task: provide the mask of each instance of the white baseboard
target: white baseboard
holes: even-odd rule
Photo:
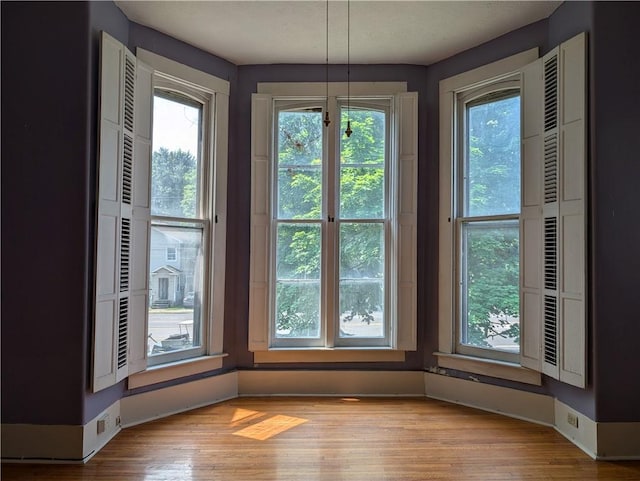
[[[555,399],[555,429],[594,459],[603,460],[640,460],[640,422],[596,422],[579,412]],[[577,427],[569,423],[569,416],[577,421]]]
[[[425,377],[425,391],[427,397],[464,405],[537,423],[552,426],[554,422],[554,407],[553,398],[544,395],[497,386],[426,372]]]
[[[46,425],[2,424],[2,462],[8,462],[49,463],[82,464],[90,459],[120,431],[120,402],[119,400],[84,425]],[[101,426],[99,434],[98,427],[99,420]]]
[[[423,372],[419,371],[337,371],[333,370],[319,371],[294,370],[288,371],[276,370],[272,371],[239,371],[238,395],[243,396],[283,395],[298,396],[333,396],[338,395],[349,396],[424,396],[424,387]]]
[[[554,403],[555,421],[554,426],[556,430],[594,459],[596,458],[597,446],[597,423],[581,413],[580,413],[567,405],[556,399]],[[570,424],[568,418],[571,414],[577,421],[577,427]]]
[[[608,423],[596,422],[553,397],[436,374],[426,372],[425,377],[425,392],[427,397],[464,405],[521,419],[553,427],[574,444],[592,458],[600,460],[640,460],[640,422]],[[571,417],[573,424],[568,421]]]
[[[1,430],[2,462],[55,463],[85,463],[118,433],[120,429],[188,410],[241,396],[423,396],[468,406],[554,427],[559,432],[594,459],[611,460],[640,460],[640,423],[598,423],[552,397],[533,393],[420,371],[305,371],[301,370],[279,371],[238,371],[122,398],[83,426],[65,425],[45,425],[3,424]]]
[[[121,408],[122,426],[127,427],[163,417],[238,397],[238,378],[237,371],[225,374],[202,379],[195,381],[125,397],[120,400]]]
[[[635,460],[640,461],[640,422],[611,422],[607,423],[597,423],[598,441],[598,447],[596,455],[596,459],[601,460]]]

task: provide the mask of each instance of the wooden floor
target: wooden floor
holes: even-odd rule
[[[394,398],[241,398],[123,430],[86,465],[48,465],[6,464],[2,466],[2,480],[93,481],[180,481],[206,480],[240,481],[259,480],[331,481],[422,480],[460,481],[529,480],[640,480],[640,462],[596,462],[551,428],[434,400]]]

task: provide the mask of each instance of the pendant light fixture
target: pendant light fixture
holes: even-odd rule
[[[328,127],[331,121],[330,121],[328,108],[329,90],[329,26],[329,0],[326,0],[326,53],[325,64],[326,86],[326,104],[325,117],[323,122],[326,128]]]
[[[350,0],[347,0],[347,127],[345,131],[345,135],[350,138],[352,131],[350,124]]]

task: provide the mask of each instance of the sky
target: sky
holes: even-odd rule
[[[197,159],[198,131],[198,126],[199,110],[193,107],[160,97],[154,96],[154,103],[153,134],[153,150],[156,151],[162,147],[172,150],[180,149],[190,151]]]

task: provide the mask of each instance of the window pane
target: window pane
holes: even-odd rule
[[[151,229],[150,256],[150,302],[148,336],[148,355],[155,355],[200,346],[202,342],[202,308],[201,304],[204,280],[203,276],[202,227],[176,227],[153,225]],[[165,254],[170,251],[176,252],[175,259],[169,260]]]
[[[462,227],[463,257],[462,325],[461,342],[468,345],[502,350],[515,353],[519,353],[519,229],[517,220],[510,221],[465,223]]]
[[[465,216],[481,216],[519,213],[520,209],[520,98],[518,94],[510,97],[493,100],[479,100],[467,105],[467,118],[466,147],[467,161],[465,177]]]
[[[339,285],[340,337],[384,337],[385,330],[384,325],[384,225],[380,223],[341,223],[340,228],[340,270]]]
[[[355,108],[351,108],[348,112],[343,106],[341,118],[340,165],[340,218],[345,219],[375,218],[379,219],[385,216],[385,185],[384,181],[385,169],[385,123],[386,119],[384,111]],[[347,118],[354,133],[348,138],[344,133],[347,126]]]
[[[321,210],[322,182],[322,172],[320,166],[316,168],[308,168],[290,167],[278,169],[278,217],[281,219],[319,219],[322,214]]]
[[[320,291],[321,235],[320,224],[303,224],[287,223],[278,225],[277,232],[276,261],[276,320],[276,338],[318,338],[320,334]]]
[[[296,111],[280,111],[278,117],[278,187],[277,192],[278,214],[279,218],[290,219],[317,219],[321,217],[322,193],[322,126],[322,113],[313,109]]]
[[[157,91],[154,97],[152,174],[151,185],[151,215],[195,218],[198,212],[199,198],[199,165],[200,137],[202,117],[202,106],[188,98]]]

